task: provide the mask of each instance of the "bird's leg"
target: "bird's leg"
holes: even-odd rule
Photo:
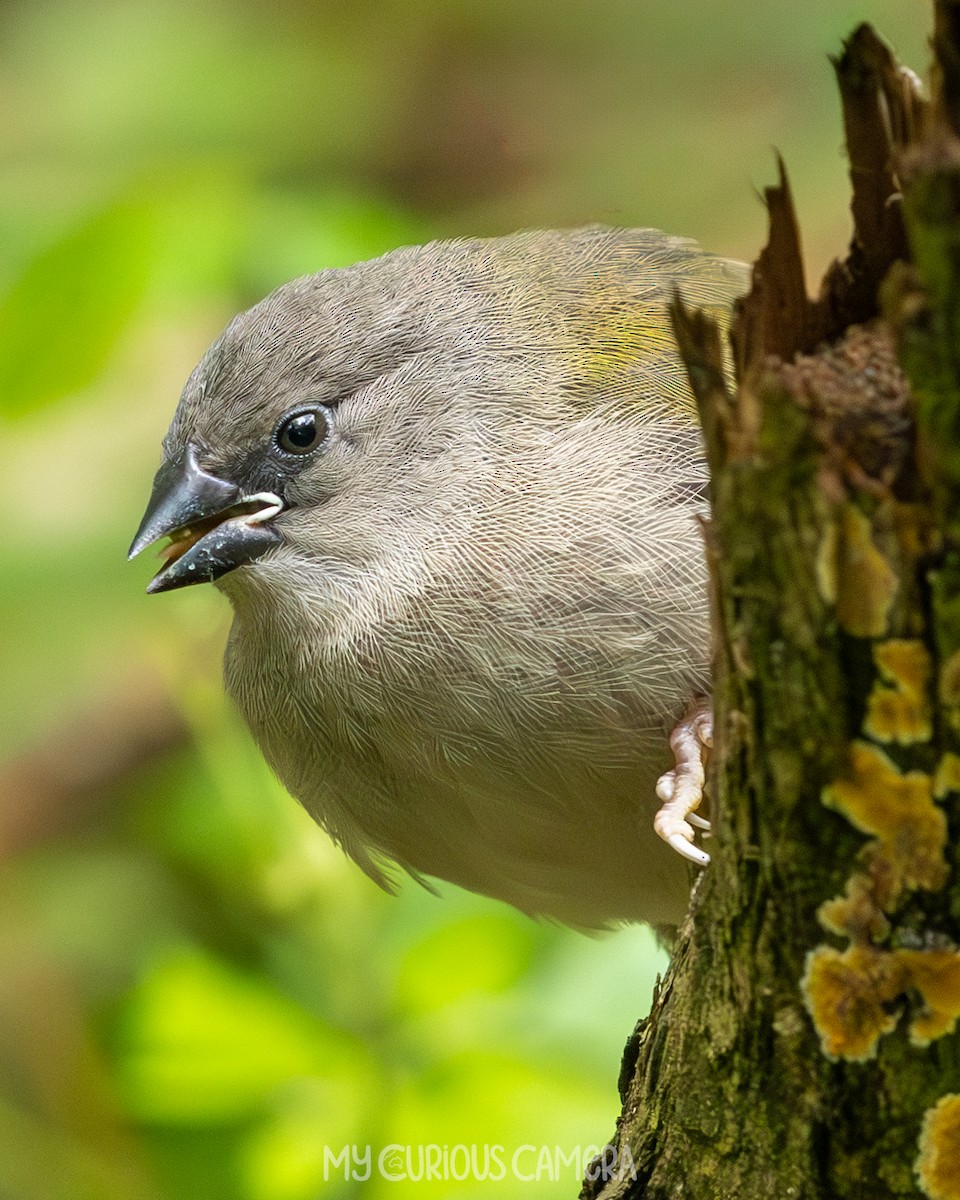
[[[709,855],[693,844],[696,828],[709,829],[711,824],[695,813],[702,800],[705,780],[705,766],[712,743],[712,713],[709,700],[698,700],[677,724],[670,736],[669,742],[675,758],[675,767],[660,777],[656,786],[656,795],[663,802],[654,819],[654,828],[657,834],[682,856],[700,865],[710,863]]]

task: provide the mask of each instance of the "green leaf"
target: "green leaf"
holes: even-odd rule
[[[142,300],[149,281],[154,253],[154,215],[148,203],[127,201],[110,206],[76,226],[31,259],[0,301],[0,415],[19,419],[91,383],[102,370]]]

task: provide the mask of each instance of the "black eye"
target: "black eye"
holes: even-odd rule
[[[279,425],[275,434],[275,442],[280,449],[288,454],[303,455],[315,450],[325,439],[329,431],[329,421],[323,410],[308,410],[299,412],[287,418]]]

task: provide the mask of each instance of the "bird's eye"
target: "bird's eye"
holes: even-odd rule
[[[285,418],[278,427],[275,436],[276,445],[287,454],[304,455],[316,449],[325,439],[329,431],[329,421],[323,410],[305,410]]]

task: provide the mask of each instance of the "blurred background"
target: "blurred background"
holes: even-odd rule
[[[619,1054],[666,961],[644,929],[592,940],[445,887],[442,900],[409,882],[388,898],[339,855],[274,783],[220,692],[220,658],[229,612],[211,587],[146,599],[149,561],[124,562],[158,462],[159,442],[188,371],[228,318],[289,277],[429,238],[591,222],[652,225],[693,236],[714,251],[752,260],[765,233],[756,191],[774,179],[774,147],[784,154],[795,189],[812,274],[844,249],[849,230],[842,136],[828,56],[860,20],[872,20],[910,65],[926,67],[927,9],[897,0],[739,0],[275,0],[269,6],[245,0],[4,0],[0,23],[0,666],[0,1200],[293,1200],[356,1196],[577,1195],[576,1166],[522,1183],[509,1174],[511,1154],[524,1145],[574,1152],[613,1134]],[[506,1180],[418,1180],[418,1146],[503,1146]],[[391,1143],[415,1148],[397,1183],[377,1172],[376,1154]],[[331,1156],[370,1145],[372,1172]]]

